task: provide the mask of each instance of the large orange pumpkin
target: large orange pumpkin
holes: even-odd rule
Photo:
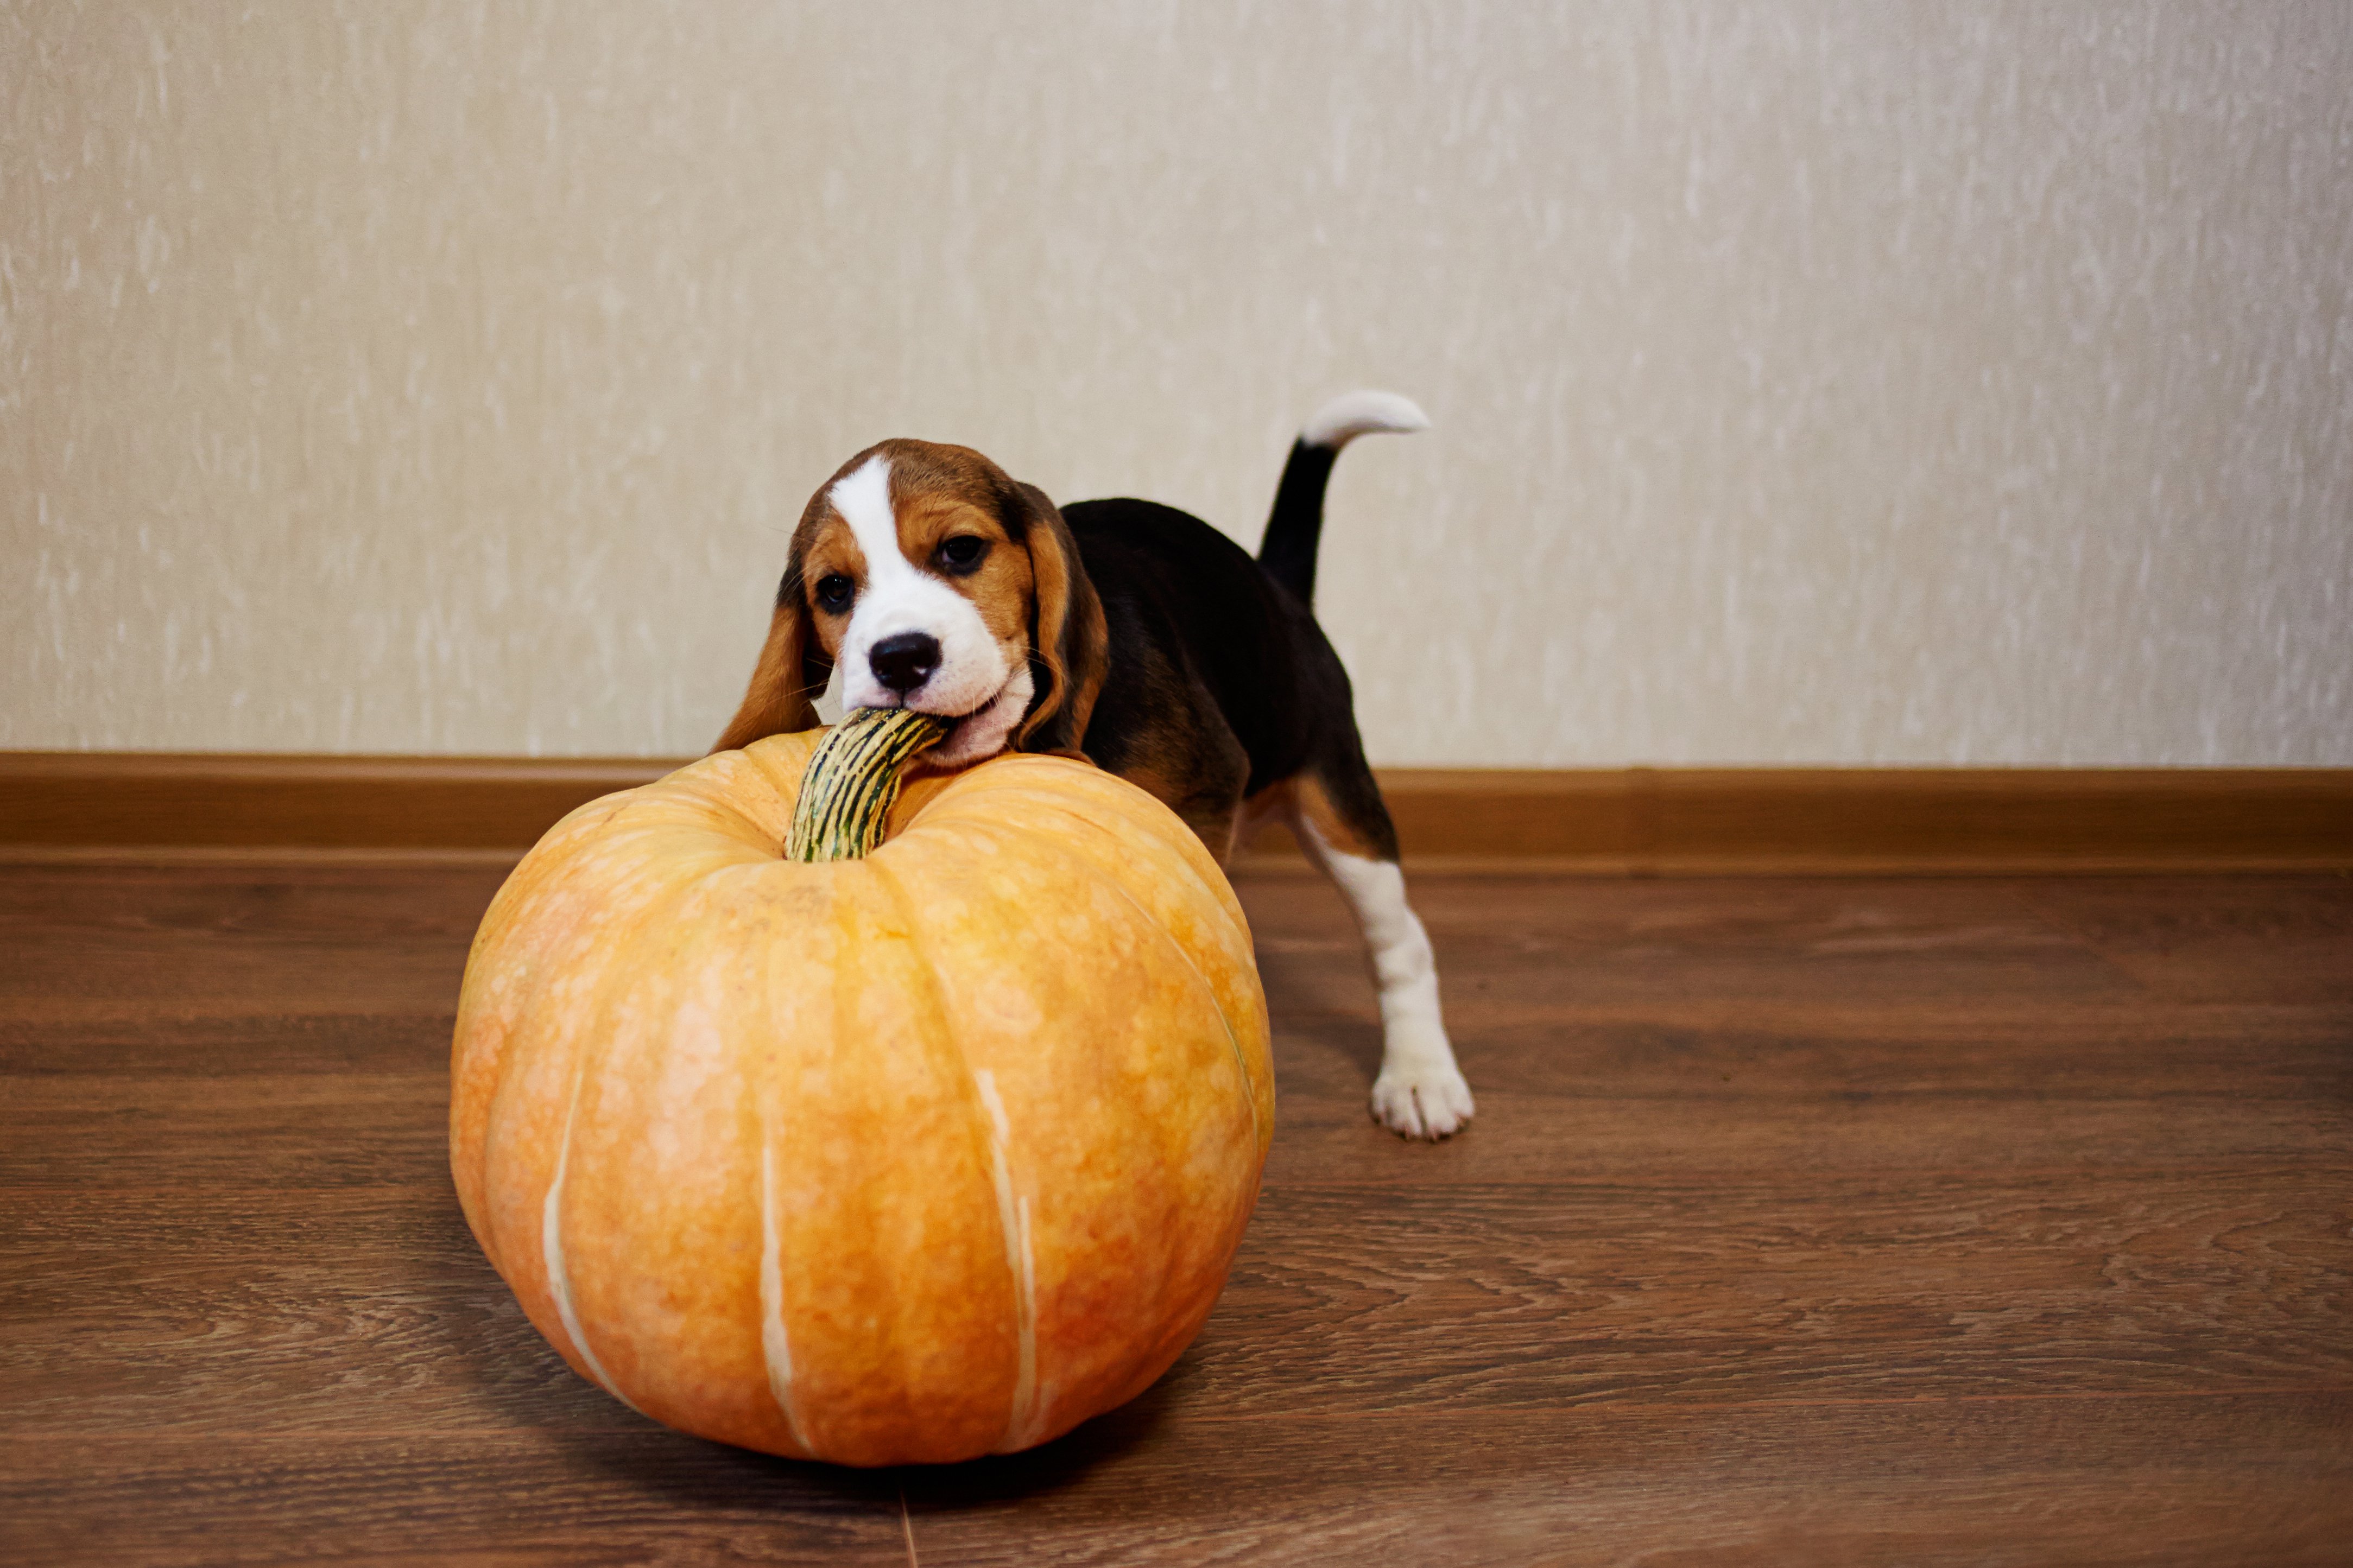
[[[579,808],[548,833],[498,893],[472,945],[453,1054],[452,1165],[468,1223],[537,1328],[578,1371],[648,1415],[696,1434],[773,1453],[864,1465],[948,1460],[1031,1447],[1137,1394],[1192,1341],[1216,1299],[1254,1201],[1273,1116],[1266,1015],[1243,915],[1212,858],[1175,815],[1141,791],[1080,761],[1021,754],[908,785],[871,858],[803,865],[779,852],[818,732],[776,737]]]

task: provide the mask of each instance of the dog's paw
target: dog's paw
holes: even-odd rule
[[[1407,1138],[1435,1140],[1449,1137],[1465,1126],[1475,1113],[1475,1103],[1466,1080],[1455,1067],[1450,1063],[1386,1066],[1371,1089],[1370,1110],[1376,1121]]]

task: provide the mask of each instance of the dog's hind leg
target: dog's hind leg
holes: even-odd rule
[[[1368,768],[1356,759],[1354,766],[1303,774],[1293,782],[1291,822],[1303,848],[1334,882],[1354,913],[1364,935],[1377,990],[1384,1033],[1383,1058],[1369,1098],[1372,1114],[1380,1123],[1407,1137],[1438,1139],[1455,1133],[1472,1119],[1476,1106],[1443,1026],[1432,943],[1407,900],[1392,826]]]

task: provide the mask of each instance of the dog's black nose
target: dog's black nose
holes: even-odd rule
[[[935,638],[924,633],[902,633],[881,639],[871,648],[869,659],[873,675],[882,686],[903,694],[920,686],[937,669],[941,660],[941,647]]]

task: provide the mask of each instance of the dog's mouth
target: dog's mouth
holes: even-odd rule
[[[912,706],[939,720],[945,727],[938,743],[923,752],[923,765],[932,769],[952,770],[968,766],[1008,750],[1033,693],[1032,684],[1025,667],[1018,668],[978,702],[954,713],[932,711],[918,700]]]
[[[912,695],[893,693],[888,702],[862,704],[866,706],[891,709],[903,708],[924,713],[943,725],[940,745],[944,748],[952,744],[967,721],[982,715],[1004,700],[1012,682],[1009,678],[977,700],[955,711],[945,711],[925,706],[920,692]]]
[[[954,663],[934,673],[934,678],[909,690],[890,689],[877,681],[858,680],[855,699],[848,690],[840,694],[845,705],[884,710],[902,709],[924,714],[943,726],[938,741],[923,750],[916,767],[953,771],[1006,751],[1032,700],[1034,687],[1029,660],[1006,656],[1001,673]],[[997,676],[976,693],[973,689],[974,677]]]
[[[955,712],[947,712],[923,706],[920,700],[911,700],[903,694],[893,694],[892,700],[881,702],[864,703],[859,706],[884,710],[904,709],[923,713],[943,724],[944,735],[951,736],[963,722],[990,706],[1001,694],[1001,688],[970,707]]]

